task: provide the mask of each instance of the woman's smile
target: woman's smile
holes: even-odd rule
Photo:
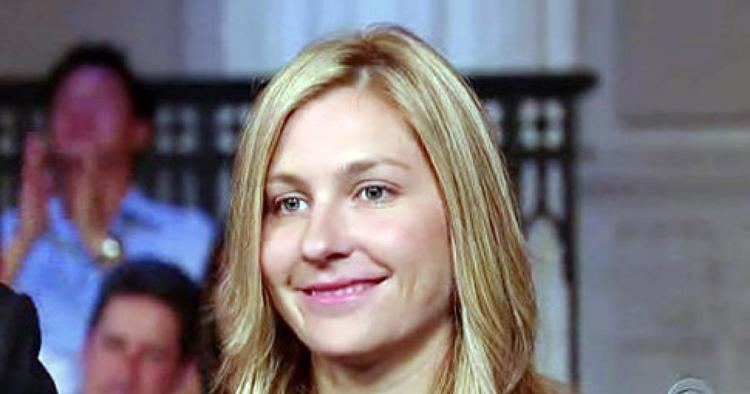
[[[373,298],[377,295],[373,294],[382,286],[386,285],[387,277],[377,277],[373,278],[355,278],[338,280],[333,282],[319,282],[299,290],[301,298],[303,297],[305,305],[311,312],[323,315],[333,316],[344,315],[364,306]]]

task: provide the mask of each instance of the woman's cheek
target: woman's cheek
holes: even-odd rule
[[[277,228],[264,231],[261,249],[261,267],[263,274],[265,280],[269,281],[272,286],[281,285],[284,281],[284,277],[288,276],[294,264],[294,252],[299,249],[294,245],[294,239],[289,232],[282,229]]]
[[[447,231],[442,209],[436,209],[428,210],[423,207],[405,207],[380,216],[373,216],[363,225],[355,227],[361,230],[360,238],[366,239],[372,244],[376,244],[380,250],[388,251],[392,253],[405,252],[426,252],[432,254],[439,250],[443,251],[447,250]]]

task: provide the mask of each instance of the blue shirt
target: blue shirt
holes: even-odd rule
[[[86,332],[89,316],[95,302],[105,270],[87,255],[76,228],[65,216],[61,198],[52,198],[48,204],[48,229],[31,247],[14,280],[14,288],[32,297],[38,309],[42,336],[42,359],[46,355],[57,364],[70,364],[66,366],[48,366],[63,394],[68,383],[59,380],[71,378],[70,373],[80,369],[79,358]],[[215,242],[216,226],[206,215],[196,210],[174,206],[150,199],[136,188],[131,188],[122,201],[120,212],[114,219],[109,231],[121,241],[126,260],[149,258],[175,264],[196,282],[201,282]],[[2,216],[2,240],[7,245],[18,222],[16,211],[11,211]]]

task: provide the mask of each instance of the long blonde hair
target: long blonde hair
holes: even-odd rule
[[[494,393],[530,394],[546,393],[545,382],[534,372],[533,361],[536,320],[534,293],[511,188],[502,158],[498,153],[477,97],[456,71],[438,54],[420,39],[402,28],[391,26],[377,26],[359,34],[317,43],[307,48],[273,78],[257,99],[250,120],[244,128],[237,152],[228,236],[227,270],[215,297],[224,358],[216,386],[220,392],[256,394],[310,392],[308,352],[276,313],[264,288],[260,268],[260,255],[266,173],[281,133],[290,114],[311,100],[336,87],[356,85],[370,90],[403,114],[429,159],[445,203],[449,228],[456,296],[454,341],[448,364],[435,384],[437,393]]]

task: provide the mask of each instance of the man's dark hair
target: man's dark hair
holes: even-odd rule
[[[109,44],[103,43],[83,43],[69,49],[52,69],[48,78],[45,95],[47,104],[51,105],[60,86],[71,73],[82,67],[90,66],[103,68],[112,72],[120,78],[130,99],[134,113],[139,118],[151,120],[153,116],[154,108],[152,100],[146,90],[133,74],[123,53]]]
[[[118,296],[145,296],[162,303],[175,313],[180,322],[180,336],[179,341],[182,358],[195,354],[200,338],[199,332],[200,294],[200,288],[176,266],[153,260],[137,260],[123,263],[113,269],[106,277],[100,290],[88,327],[89,333],[97,326],[104,310],[112,299]]]

